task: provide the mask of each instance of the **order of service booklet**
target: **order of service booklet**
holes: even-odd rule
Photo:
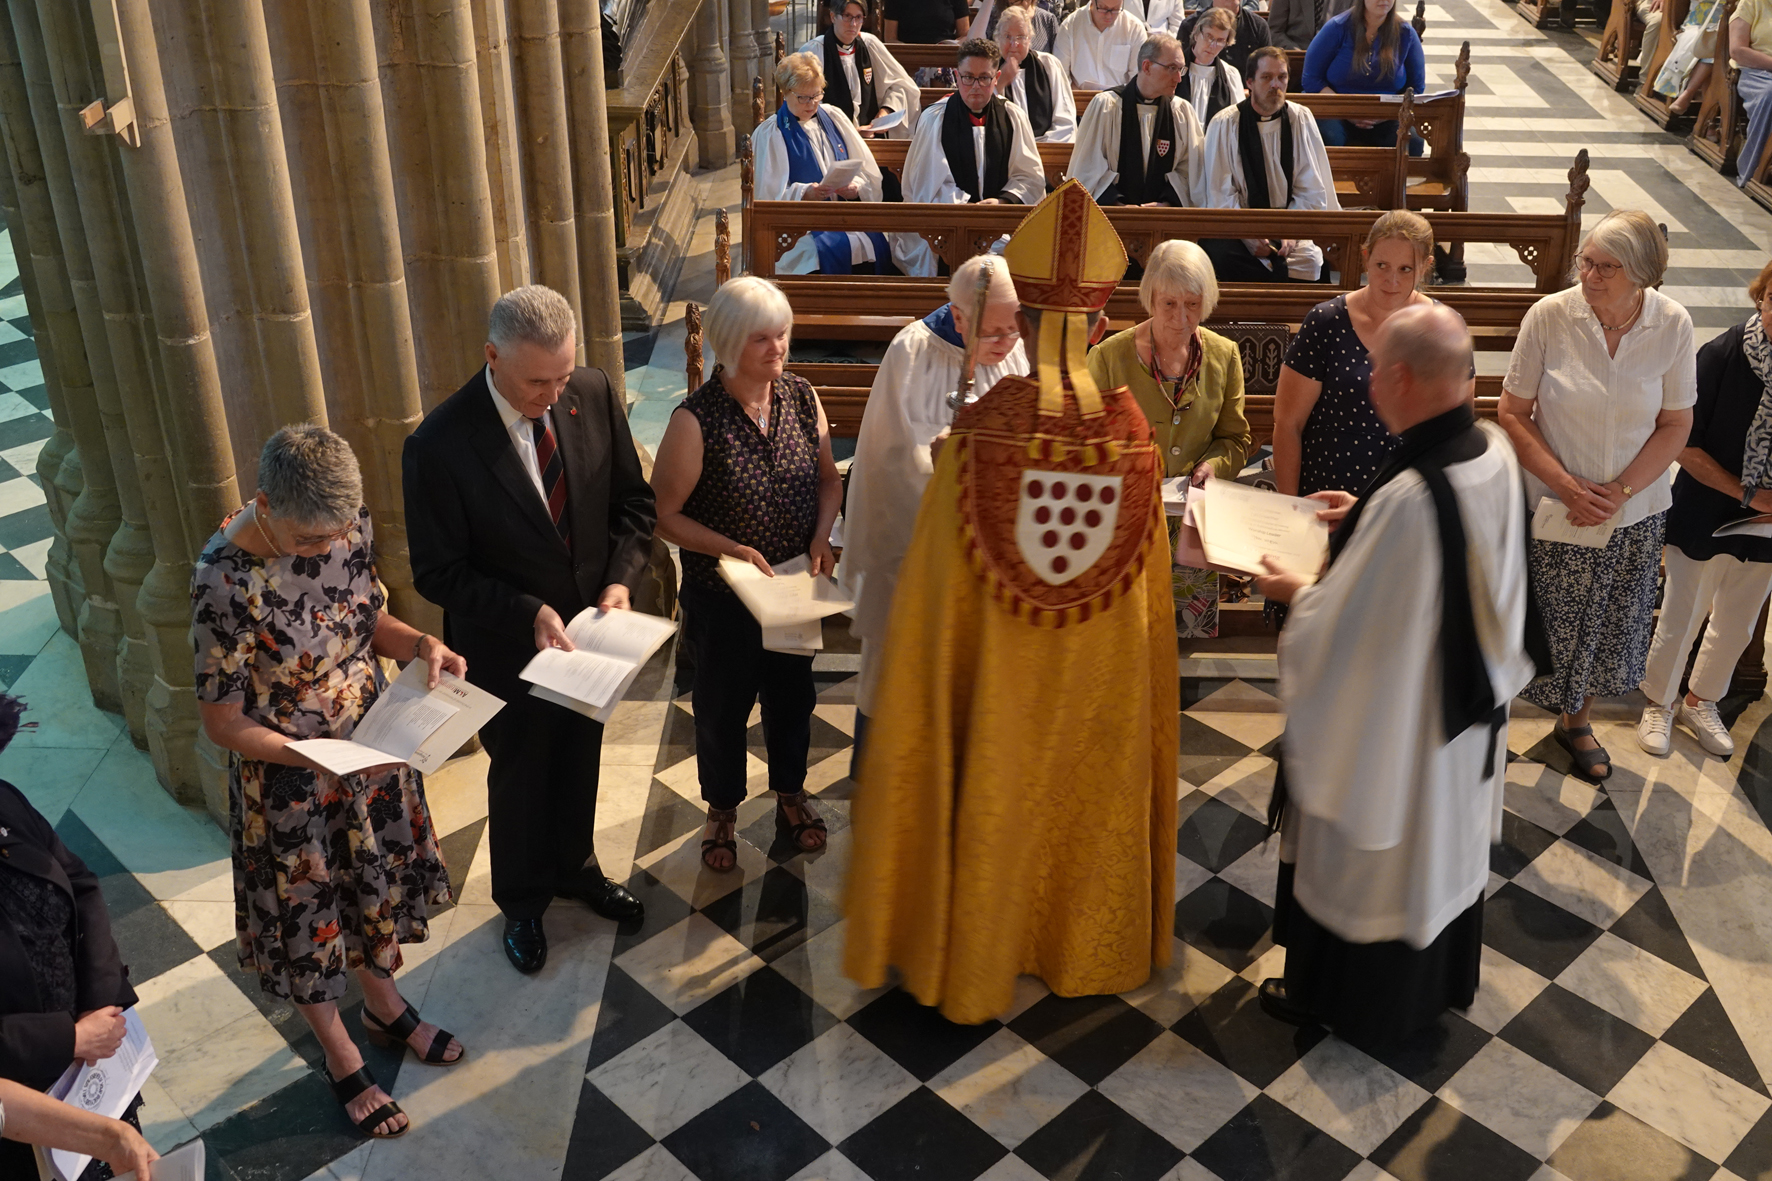
[[[1216,478],[1189,492],[1186,511],[1197,527],[1203,554],[1211,568],[1256,575],[1269,573],[1261,559],[1270,554],[1282,569],[1315,576],[1321,571],[1328,555],[1328,526],[1316,516],[1324,507],[1320,501],[1286,495]]]
[[[115,1054],[90,1066],[77,1059],[48,1091],[48,1096],[85,1111],[113,1119],[121,1118],[158,1063],[157,1054],[136,1009],[132,1007],[123,1012],[126,1028],[125,1035]],[[71,1181],[81,1176],[91,1157],[62,1149],[50,1149],[45,1153],[54,1181]]]
[[[678,627],[673,621],[632,610],[599,610],[593,607],[578,614],[565,630],[575,649],[570,652],[555,647],[539,651],[519,675],[531,684],[532,694],[602,722],[607,722],[641,668]]]
[[[801,555],[772,567],[773,577],[766,575],[752,563],[724,557],[720,559],[719,571],[761,626],[764,649],[792,655],[810,656],[823,647],[822,619],[853,609],[855,601],[845,596],[832,576],[814,576],[807,555]]]
[[[443,673],[436,689],[427,688],[428,664],[416,658],[390,683],[353,732],[352,739],[309,739],[292,742],[289,747],[337,775],[350,775],[368,767],[404,762],[424,774],[434,773],[505,705],[503,700],[449,673]]]

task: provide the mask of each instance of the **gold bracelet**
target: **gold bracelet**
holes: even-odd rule
[[[1629,499],[1635,494],[1631,486],[1620,481],[1620,485],[1625,499]]]

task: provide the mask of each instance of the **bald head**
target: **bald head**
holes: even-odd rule
[[[1395,434],[1448,411],[1468,400],[1472,362],[1472,340],[1462,316],[1444,305],[1435,303],[1408,306],[1382,322],[1371,350],[1372,372],[1370,395],[1375,410],[1388,429]]]
[[[979,328],[980,337],[976,358],[979,365],[998,365],[1017,347],[1018,338],[1016,315],[1020,307],[1017,294],[1006,263],[1001,257],[987,254],[973,257],[960,265],[954,272],[947,289],[957,331],[963,339],[970,342],[973,330],[972,319],[981,280],[986,283],[986,304]]]

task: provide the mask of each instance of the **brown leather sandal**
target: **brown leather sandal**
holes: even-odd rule
[[[737,866],[736,839],[721,839],[717,838],[703,838],[701,845],[701,860],[706,868],[719,873],[731,872]],[[727,825],[736,826],[737,808],[729,809],[708,808],[707,820],[715,824],[717,833],[722,829],[717,826]],[[710,854],[724,850],[732,855],[732,863],[722,866],[714,864]],[[726,829],[730,834],[733,829]]]
[[[815,852],[825,847],[827,829],[824,819],[815,816],[809,821],[798,823],[791,822],[786,809],[792,807],[810,812],[807,792],[803,790],[797,793],[789,794],[777,793],[776,824],[778,833],[785,833],[798,850],[804,852]],[[809,831],[815,831],[822,835],[816,844],[810,846],[801,838]]]

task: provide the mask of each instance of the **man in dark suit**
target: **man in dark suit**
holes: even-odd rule
[[[630,590],[644,567],[656,518],[653,495],[641,471],[624,412],[601,370],[575,366],[576,322],[568,301],[547,287],[527,286],[502,296],[491,311],[485,368],[430,413],[406,442],[403,463],[406,517],[415,588],[445,610],[445,642],[468,660],[468,678],[508,703],[480,734],[490,756],[488,795],[493,899],[505,915],[504,950],[520,972],[537,972],[546,962],[547,944],[541,916],[554,897],[578,898],[606,917],[630,923],[644,917],[641,902],[597,867],[593,842],[602,724],[533,696],[518,675],[538,649],[573,647],[564,625],[586,607],[628,609]]]

